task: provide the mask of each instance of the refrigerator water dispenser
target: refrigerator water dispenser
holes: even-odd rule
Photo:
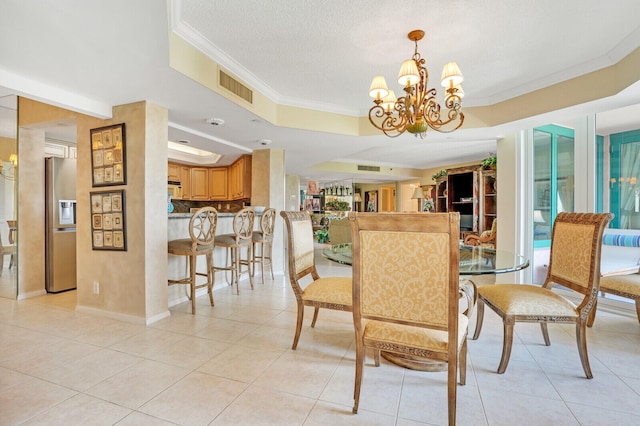
[[[58,204],[59,206],[59,225],[71,225],[76,223],[75,215],[76,213],[76,200],[59,200]]]

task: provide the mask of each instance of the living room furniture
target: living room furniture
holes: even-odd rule
[[[280,214],[284,220],[288,235],[288,267],[290,283],[297,302],[297,314],[296,329],[292,346],[293,351],[297,347],[302,327],[305,306],[314,306],[314,315],[311,323],[311,327],[315,326],[320,308],[352,312],[352,277],[320,277],[316,268],[314,252],[314,241],[311,218],[308,211],[281,211]],[[309,277],[313,281],[303,288],[302,285],[309,281]]]
[[[349,218],[353,225],[353,314],[356,333],[356,366],[353,413],[358,412],[364,366],[365,348],[373,349],[376,367],[380,365],[380,351],[447,363],[449,425],[456,425],[457,380],[459,367],[461,386],[466,383],[466,366],[468,317],[459,311],[459,249],[458,238],[459,220],[456,214],[430,214],[426,220],[423,213],[395,213],[391,214],[351,213]]]
[[[344,217],[345,218],[334,219],[329,221],[328,232],[330,244],[343,244],[351,242],[351,230],[350,223],[348,218]]]
[[[493,219],[493,222],[490,230],[484,231],[479,235],[475,234],[469,234],[465,236],[464,241],[464,245],[477,246],[482,246],[495,248],[496,244],[497,232],[497,219]]]
[[[179,279],[168,279],[168,285],[182,284],[190,286],[190,292],[189,296],[192,303],[192,314],[196,314],[196,289],[207,286],[211,306],[215,306],[212,291],[214,283],[214,275],[212,272],[212,257],[214,246],[214,241],[217,224],[217,212],[215,208],[211,207],[203,207],[195,212],[192,216],[189,222],[189,229],[190,239],[184,239],[172,240],[168,242],[168,253],[172,255],[185,256],[187,261],[189,274],[187,277]],[[202,255],[206,256],[206,273],[196,271],[196,265],[197,257]],[[196,282],[197,276],[206,276],[206,283],[197,285]]]
[[[586,340],[586,329],[589,318],[594,312],[600,284],[600,266],[602,235],[605,227],[613,217],[612,214],[573,213],[561,212],[557,216],[553,227],[549,270],[543,286],[518,284],[489,285],[478,288],[478,309],[476,327],[473,339],[477,339],[481,331],[485,304],[502,318],[504,331],[502,356],[497,370],[498,374],[504,373],[509,361],[513,339],[513,328],[516,322],[535,322],[540,323],[545,345],[550,346],[547,323],[568,323],[576,325],[576,338],[581,361],[587,379],[593,377],[588,358]],[[577,306],[571,301],[552,291],[553,284],[563,286],[583,296]]]

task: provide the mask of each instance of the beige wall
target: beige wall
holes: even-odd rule
[[[279,214],[285,207],[285,196],[284,151],[277,149],[263,149],[253,151],[252,158],[252,194],[251,201],[253,206],[262,206],[275,208],[277,211],[276,224],[274,233],[273,252],[273,265],[275,274],[284,272],[284,234],[283,229],[284,223]]]

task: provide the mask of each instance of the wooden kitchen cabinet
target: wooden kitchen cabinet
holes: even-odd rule
[[[229,167],[229,198],[234,200],[239,199],[251,198],[251,155],[243,155]]]
[[[181,166],[178,164],[172,163],[168,163],[168,181],[181,181]]]
[[[209,172],[208,168],[204,167],[192,167],[190,171],[190,200],[209,200]]]
[[[209,168],[209,200],[228,200],[228,167],[221,167],[219,168]]]
[[[191,200],[191,167],[185,166],[181,166],[181,177],[180,179],[182,187],[182,191],[183,195],[182,199],[187,200]]]

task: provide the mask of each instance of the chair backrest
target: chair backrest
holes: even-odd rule
[[[260,218],[260,229],[263,235],[263,238],[269,238],[273,236],[275,227],[276,213],[276,208],[269,208],[264,210]]]
[[[349,217],[352,224],[353,274],[353,302],[354,322],[359,323],[362,318],[450,331],[449,344],[457,351],[459,280],[459,213],[360,213],[350,212]]]
[[[572,213],[562,212],[557,215],[553,227],[548,274],[543,286],[549,288],[555,283],[585,295],[580,307],[585,306],[588,302],[588,308],[595,302],[599,288],[600,274],[601,245],[604,229],[614,216],[610,213],[599,214],[591,213]]]
[[[298,282],[299,279],[311,273],[313,280],[319,279],[315,266],[314,249],[314,240],[311,216],[308,211],[281,211],[280,214],[284,220],[287,229],[288,237],[288,267],[291,285],[297,297],[302,295],[302,290]]]
[[[204,207],[197,210],[192,216],[189,223],[189,231],[192,242],[192,250],[196,250],[198,246],[206,246],[213,245],[216,231],[218,214],[216,209],[212,207]]]
[[[233,222],[233,230],[236,238],[236,242],[241,243],[250,243],[252,239],[255,215],[255,211],[251,207],[247,207],[242,209],[235,214]]]

